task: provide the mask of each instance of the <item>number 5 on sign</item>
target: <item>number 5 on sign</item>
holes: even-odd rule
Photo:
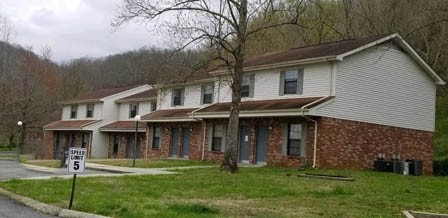
[[[68,157],[69,162],[68,165],[68,172],[73,174],[84,173],[85,168],[86,152],[86,148],[71,147],[69,150]]]

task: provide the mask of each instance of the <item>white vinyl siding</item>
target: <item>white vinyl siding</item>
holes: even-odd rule
[[[300,66],[293,68],[278,69],[267,71],[255,72],[255,77],[254,98],[242,98],[242,101],[251,100],[266,100],[290,98],[311,97],[326,96],[330,95],[331,67],[330,63],[323,63],[319,64]],[[304,68],[303,81],[303,94],[297,94],[279,95],[280,85],[280,72],[286,70],[295,70]],[[231,102],[231,90],[228,84],[225,80],[224,76],[221,76],[221,84],[217,81],[214,87],[221,87],[218,101],[221,102]]]
[[[75,118],[70,118],[71,116],[71,105],[64,105],[62,111],[62,120],[90,120],[99,119],[101,118],[102,104],[103,103],[96,103],[94,104],[93,117],[86,117],[87,105],[88,104],[78,104],[77,117]]]
[[[119,121],[134,120],[133,118],[129,118],[129,104],[131,103],[123,103],[119,104],[119,114],[118,119]],[[138,112],[137,114],[141,116],[145,115],[151,112],[151,102],[149,101],[145,101],[143,102],[138,102],[139,104],[138,108]]]
[[[435,119],[435,102],[436,86],[433,81],[415,62],[411,57],[392,46],[380,46],[365,51],[346,58],[338,64],[336,76],[336,98],[330,103],[317,110],[317,115],[393,126],[430,131],[434,131]]]
[[[156,103],[160,104],[160,108],[161,110],[165,109],[182,108],[191,108],[200,107],[201,105],[201,86],[203,85],[192,85],[190,86],[185,86],[185,89],[184,94],[185,98],[183,102],[184,104],[181,106],[171,106],[172,102],[172,88],[164,89],[163,90],[159,92],[158,97],[159,101]]]

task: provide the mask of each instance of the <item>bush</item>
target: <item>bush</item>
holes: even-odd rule
[[[438,176],[448,176],[448,158],[441,160],[437,160],[433,161],[433,175]]]

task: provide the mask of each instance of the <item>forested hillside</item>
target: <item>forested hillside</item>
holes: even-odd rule
[[[11,138],[16,121],[20,118],[28,125],[40,125],[50,112],[58,109],[57,101],[72,98],[89,90],[105,87],[164,82],[221,64],[207,44],[197,46],[192,49],[178,51],[153,47],[143,47],[137,50],[95,59],[91,58],[81,58],[57,65],[51,62],[48,56],[34,54],[32,50],[0,41],[0,117],[3,121],[0,125],[4,138]],[[292,2],[301,4],[297,25],[283,25],[276,28],[268,28],[255,33],[248,39],[247,52],[248,58],[256,56],[264,53],[338,40],[399,32],[444,79],[448,81],[448,9],[448,1],[442,0],[312,0],[305,1],[283,0],[276,3],[287,9]],[[448,139],[446,131],[448,131],[448,85],[438,89],[437,123],[436,144],[437,156],[448,156]],[[248,26],[258,26],[290,16],[283,11],[267,11],[271,14],[252,14],[255,18]],[[0,25],[0,34],[5,34]],[[6,40],[3,36],[0,40]]]

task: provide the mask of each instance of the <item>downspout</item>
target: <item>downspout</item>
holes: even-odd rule
[[[312,167],[315,168],[316,168],[317,150],[317,129],[318,131],[317,125],[317,121],[308,117],[305,115],[304,114],[303,106],[302,108],[302,114],[299,116],[301,116],[307,120],[308,120],[314,123],[314,132],[313,149],[313,163]]]
[[[206,128],[207,130],[206,126],[207,126],[205,121],[203,120],[202,119],[203,132],[202,147],[202,155],[201,160],[204,161],[205,157],[205,146],[206,132]]]
[[[301,107],[301,113],[303,114],[299,115],[309,121],[313,122],[314,124],[314,131],[313,150],[313,163],[312,167],[315,168],[316,168],[317,156],[317,147],[318,125],[316,120],[310,118],[304,114],[305,110],[305,108],[316,103],[326,99],[330,96],[325,96],[327,97],[322,98]]]

